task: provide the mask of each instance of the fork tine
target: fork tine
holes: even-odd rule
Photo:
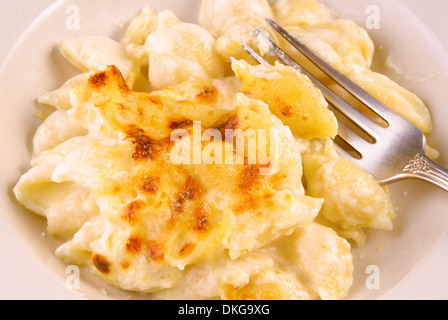
[[[341,156],[347,159],[355,164],[359,167],[368,172],[371,168],[370,169],[369,162],[364,158],[359,158],[355,157],[343,148],[337,144],[335,142],[334,147],[337,153]]]
[[[355,162],[355,163],[359,161],[359,159],[355,157],[339,145],[338,144],[334,144],[334,147],[339,155],[348,159],[351,161]]]
[[[293,36],[271,19],[267,18],[266,20],[271,27],[275,30],[298,50],[316,66],[334,81],[348,92],[360,102],[363,104],[389,124],[393,121],[401,121],[406,120],[384,105],[335,68],[313,51],[306,46],[301,40]]]
[[[369,142],[365,140],[348,128],[342,123],[340,121],[338,124],[338,135],[343,141],[357,152],[361,157],[362,158],[364,154],[365,156],[366,150],[368,150],[372,147],[372,143]]]
[[[260,64],[263,65],[268,66],[272,66],[270,63],[259,54],[251,47],[248,44],[244,43],[242,45],[245,51]]]
[[[276,44],[268,35],[268,33],[258,28],[254,30],[256,34],[264,37],[269,43],[272,54],[281,60],[285,64],[294,68],[303,74],[307,76],[322,93],[329,103],[345,117],[374,140],[384,132],[384,128],[376,124],[375,122],[348,103],[302,67]],[[252,49],[249,46],[245,45],[245,49],[250,48],[247,52],[257,61],[264,59]],[[266,64],[267,62],[270,66],[269,62],[265,61]]]

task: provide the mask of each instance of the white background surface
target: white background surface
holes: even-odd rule
[[[24,247],[18,250],[16,245],[13,250],[9,244],[12,239],[17,239],[17,232],[9,225],[4,213],[0,211],[0,299],[77,299],[82,298],[78,293],[66,290],[64,284],[50,274],[48,270],[42,266],[41,262]],[[409,276],[383,298],[386,299],[448,299],[448,231],[428,255],[427,259],[416,267]],[[0,0],[0,65],[4,60],[16,41],[34,19],[55,0]],[[423,2],[426,9],[415,12],[423,18],[439,37],[442,43],[448,48],[448,22],[443,15],[439,14],[441,6],[446,0],[406,0],[405,3],[412,8],[421,8]]]

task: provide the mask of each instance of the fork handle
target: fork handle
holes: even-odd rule
[[[418,153],[415,157],[403,170],[403,172],[407,177],[412,178],[420,179],[433,184],[447,191],[448,191],[448,168],[447,168],[435,161],[430,158],[425,154]]]

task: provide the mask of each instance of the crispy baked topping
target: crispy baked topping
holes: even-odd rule
[[[201,233],[206,231],[209,230],[210,226],[210,222],[209,218],[210,214],[210,209],[208,205],[204,203],[203,202],[200,206],[195,209],[195,215],[194,213],[195,219],[195,224],[194,229]]]
[[[126,270],[127,269],[130,267],[130,262],[127,260],[125,259],[121,261],[120,266],[124,269]]]
[[[104,274],[109,274],[110,272],[110,264],[106,258],[105,257],[98,254],[93,254],[92,257],[92,261],[97,270]]]
[[[193,243],[188,243],[184,245],[179,252],[179,256],[182,257],[190,255],[193,251],[195,247],[195,244]]]
[[[89,84],[94,87],[97,88],[101,87],[105,85],[106,85],[108,79],[107,72],[105,71],[101,72],[100,72],[93,75],[89,78]]]
[[[145,203],[142,201],[138,200],[131,203],[126,207],[122,216],[126,221],[132,225],[138,222],[139,213],[142,208],[145,207]]]
[[[239,177],[239,182],[238,186],[244,193],[248,193],[255,185],[260,178],[260,168],[258,165],[254,165],[246,164]]]
[[[196,96],[198,97],[196,97],[199,103],[210,104],[215,102],[218,96],[218,91],[215,86],[209,85],[211,86],[206,86],[202,89],[201,93]]]
[[[150,138],[146,136],[142,135],[140,136],[133,137],[133,142],[135,146],[135,152],[133,155],[133,159],[138,162],[146,159],[150,159],[153,160],[155,156],[155,153],[158,149],[156,143]]]
[[[141,251],[143,246],[143,242],[141,238],[137,236],[131,236],[126,244],[126,250],[130,253],[137,253]]]
[[[172,220],[177,221],[182,212],[182,209],[185,202],[189,200],[198,199],[202,193],[202,189],[198,181],[195,180],[192,176],[188,176],[184,185],[177,196],[175,201],[171,204],[172,212]]]
[[[149,258],[154,261],[159,262],[164,261],[165,251],[164,245],[155,241],[148,241],[147,244],[147,250]]]
[[[294,110],[293,106],[290,105],[285,102],[280,98],[282,97],[278,97],[274,100],[278,103],[278,107],[282,115],[283,115],[286,117],[290,117],[294,116]]]
[[[156,177],[153,177],[143,176],[143,182],[141,187],[143,191],[144,191],[149,194],[154,194],[158,192],[160,182],[160,178]]]
[[[224,137],[226,134],[226,130],[234,130],[237,128],[239,121],[238,115],[236,112],[232,112],[232,113],[225,115],[214,124],[210,127],[213,129],[216,129],[220,131],[221,135]]]

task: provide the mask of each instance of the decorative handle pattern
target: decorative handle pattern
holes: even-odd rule
[[[419,153],[415,157],[402,171],[414,178],[422,179],[423,180],[434,184],[438,186],[448,192],[448,168],[443,166],[431,159],[427,156]]]
[[[408,173],[417,174],[422,172],[429,173],[431,170],[431,166],[426,156],[419,154],[417,154],[414,159],[410,161],[410,164],[405,167],[403,171],[403,172]]]

